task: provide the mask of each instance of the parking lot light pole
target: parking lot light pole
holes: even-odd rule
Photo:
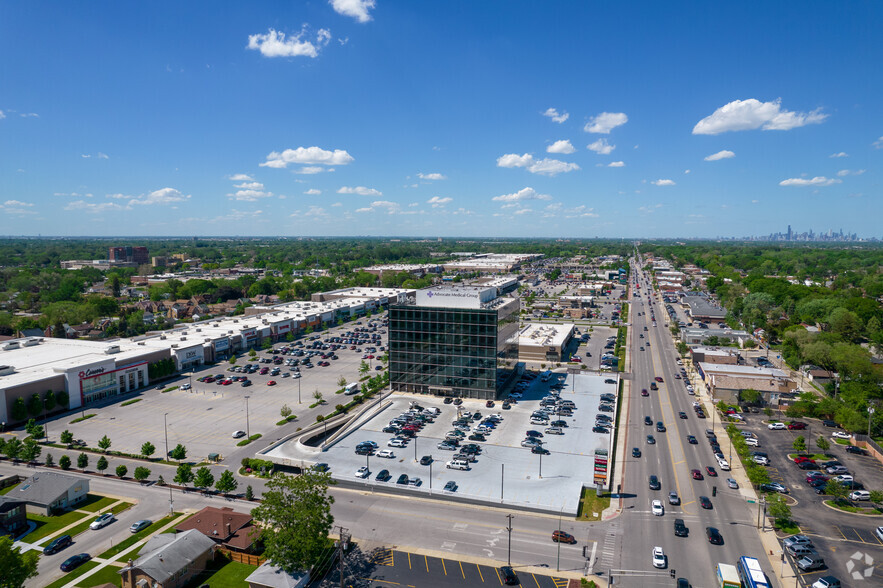
[[[164,431],[165,441],[166,461],[169,457],[168,441],[167,428],[167,417],[168,413],[164,413]],[[170,503],[169,508],[170,508],[169,512],[172,513],[174,512],[173,499],[173,495],[171,485],[169,485]]]
[[[250,438],[249,415],[249,410],[248,401],[250,397],[249,395],[245,395],[244,398],[245,398],[246,408],[246,421],[247,427],[246,434],[246,438]]]
[[[514,515],[508,513],[507,517],[508,521],[508,525],[506,529],[508,533],[508,540],[507,561],[507,565],[511,567],[511,544],[512,524],[512,520]]]
[[[542,476],[542,461],[543,453],[541,452],[537,455],[539,455],[539,477],[541,480]]]
[[[870,440],[871,423],[872,417],[875,411],[874,407],[869,407],[868,409],[869,417],[868,422],[868,426],[867,435],[870,442],[871,438]]]
[[[429,488],[430,496],[432,493],[432,468],[433,462],[431,454],[430,456],[429,469],[430,467],[429,481]]]
[[[557,548],[557,552],[556,571],[560,571],[560,551],[561,539],[560,535],[561,529],[561,519],[563,512],[563,505],[559,515],[558,535]]]
[[[298,404],[301,404],[301,379],[299,376],[298,381]]]

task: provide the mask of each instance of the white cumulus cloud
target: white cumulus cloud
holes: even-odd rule
[[[840,177],[851,175],[862,175],[866,171],[865,169],[853,170],[846,169],[838,171],[837,175]]]
[[[608,134],[615,128],[628,122],[628,116],[624,113],[617,113],[603,112],[590,119],[584,128],[584,131],[591,133]]]
[[[306,28],[295,34],[290,35],[287,39],[285,33],[270,28],[266,34],[249,35],[248,49],[257,50],[266,57],[299,57],[303,56],[313,58],[317,57],[320,49],[327,45],[330,38],[330,32],[326,29],[320,29],[317,34],[315,42],[305,40]]]
[[[575,149],[569,140],[558,140],[551,145],[547,147],[547,153],[564,154],[571,154],[575,152]]]
[[[185,195],[176,189],[172,188],[166,187],[135,198],[131,198],[128,203],[128,207],[131,208],[136,205],[156,205],[171,204],[186,201],[192,197],[189,195]]]
[[[735,152],[728,150],[723,150],[716,153],[710,155],[704,158],[705,161],[716,161],[735,157]]]
[[[450,203],[453,199],[450,197],[442,197],[434,196],[426,202],[431,205],[433,208],[437,208],[443,206],[448,203]]]
[[[883,136],[879,138],[874,142],[871,144],[877,149],[883,149]]]
[[[559,113],[555,108],[549,107],[542,115],[552,119],[554,122],[561,123],[565,122],[569,117],[569,113],[561,111],[563,112]]]
[[[120,205],[112,202],[92,203],[81,200],[77,200],[67,204],[64,209],[68,211],[81,210],[91,214],[95,214],[111,210],[122,210],[125,208]]]
[[[673,181],[674,180],[669,179],[658,179],[651,182],[653,185],[660,186],[672,186],[677,184]]]
[[[389,201],[373,201],[370,206],[357,209],[356,212],[361,213],[379,211],[384,211],[388,214],[395,214],[400,211],[400,206],[398,203]]]
[[[304,166],[299,169],[294,171],[294,173],[304,175],[311,175],[326,172],[333,172],[335,168],[326,168],[319,166]]]
[[[834,153],[829,156],[831,158],[839,158],[848,157],[848,154],[844,152],[836,152],[838,153]]]
[[[346,165],[354,161],[353,157],[344,150],[336,149],[332,151],[322,149],[316,146],[310,147],[299,147],[295,149],[287,149],[281,152],[274,151],[267,155],[265,163],[258,164],[263,167],[284,168],[291,164],[308,165],[322,165],[326,166],[337,165]]]
[[[759,129],[766,130],[788,130],[810,124],[819,124],[829,116],[818,109],[805,113],[783,110],[779,99],[765,103],[755,99],[733,101],[719,108],[715,112],[699,121],[694,127],[692,134],[716,135],[724,132]]]
[[[253,181],[253,177],[247,174],[234,174],[229,176],[228,175],[228,179],[232,181]]]
[[[426,174],[422,173],[418,173],[418,178],[426,180],[444,180],[448,178],[440,173],[430,173]]]
[[[829,178],[822,176],[817,176],[810,179],[804,178],[790,178],[779,182],[779,186],[828,186],[835,184],[842,183],[842,180],[834,178]]]
[[[551,196],[544,194],[540,194],[530,187],[525,187],[517,192],[498,196],[492,198],[493,201],[508,202],[506,203],[520,202],[530,200],[551,200]]]
[[[304,194],[309,195],[318,195],[322,193],[322,191],[318,189],[312,188],[305,191]]]
[[[605,138],[601,138],[587,146],[588,149],[596,153],[604,155],[610,154],[615,148],[615,145],[610,145]]]
[[[383,194],[381,192],[375,189],[362,186],[350,187],[344,186],[339,189],[336,193],[343,194],[350,194],[366,196],[380,196]]]
[[[548,158],[539,160],[535,160],[531,154],[517,155],[519,154],[506,154],[497,159],[497,165],[504,168],[521,167],[525,168],[531,173],[551,176],[580,169],[578,165],[574,163],[570,163]]]
[[[607,167],[624,167],[625,165],[623,161],[616,161],[609,163]]]
[[[371,21],[372,17],[368,12],[375,7],[375,0],[329,0],[332,7],[338,14],[355,18],[358,22],[363,23]]]

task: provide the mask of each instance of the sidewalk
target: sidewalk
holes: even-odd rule
[[[39,539],[33,543],[29,543],[22,540],[19,540],[14,543],[14,547],[19,547],[23,552],[31,549],[42,551],[44,546],[42,544],[50,542],[53,539],[64,534],[69,530],[83,523],[88,519],[96,517],[104,512],[109,512],[118,505],[127,501],[122,499],[118,499],[106,507],[94,512],[74,508],[74,512],[83,514],[84,516],[64,527],[46,536]],[[26,538],[27,534],[21,538]]]

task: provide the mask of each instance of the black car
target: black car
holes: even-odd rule
[[[450,404],[453,402],[453,398],[449,397],[445,397],[443,403],[446,404]]]
[[[700,506],[704,509],[713,509],[712,504],[710,500],[706,497],[704,496],[700,496],[699,498]]]
[[[534,437],[539,438],[545,436],[541,432],[534,430],[530,430],[526,432],[526,437]]]
[[[647,444],[654,444],[657,442],[656,441],[653,435],[647,435],[647,436],[646,440]]]
[[[681,411],[678,414],[678,415],[680,419],[687,419],[687,416],[685,412]]]
[[[836,428],[837,426],[836,422],[832,420],[823,420],[822,423],[825,427],[829,427]]]
[[[640,458],[641,456],[641,452],[639,448],[635,447],[632,451],[632,456],[636,458]]]
[[[63,535],[56,538],[43,549],[43,555],[50,555],[58,552],[72,544],[72,537],[69,535]]]
[[[656,423],[656,428],[657,432],[665,432],[666,430],[666,428],[662,422],[661,421]]]
[[[65,572],[71,571],[91,559],[90,555],[86,553],[82,553],[73,556],[64,561],[60,566],[60,569]]]
[[[606,427],[600,426],[595,426],[591,429],[593,433],[598,433],[602,434],[609,433],[609,431]]]
[[[475,433],[468,436],[468,440],[473,441],[486,441],[486,437],[483,434],[479,433]]]
[[[355,453],[359,455],[369,455],[373,454],[374,448],[370,446],[361,446],[356,448]]]
[[[456,491],[458,486],[457,486],[456,482],[452,481],[448,481],[445,485],[444,487],[444,491],[452,492]]]
[[[650,476],[649,477],[649,488],[652,490],[659,490],[661,489],[661,485],[657,476],[656,475],[652,475]]]
[[[689,444],[697,444],[697,440],[695,436],[693,435],[687,435],[687,440]]]
[[[853,445],[849,445],[844,449],[849,453],[860,455],[868,455],[868,452],[864,449]]]
[[[409,478],[407,474],[401,474],[398,479],[396,483],[401,485],[405,485],[409,484]]]
[[[505,585],[516,585],[520,583],[517,576],[512,568],[508,566],[500,567],[500,575]]]
[[[652,418],[649,416],[645,416],[644,420],[644,424],[650,426],[652,426],[653,422]]]
[[[434,459],[430,456],[426,455],[421,457],[420,462],[421,465],[428,465],[432,463]]]
[[[723,545],[723,539],[720,533],[716,528],[712,527],[706,527],[706,535],[709,543],[716,545]]]
[[[388,470],[384,469],[377,474],[377,475],[375,479],[380,482],[385,482],[391,479],[391,475]]]
[[[532,453],[536,454],[549,455],[550,451],[540,446],[534,446],[531,450]]]

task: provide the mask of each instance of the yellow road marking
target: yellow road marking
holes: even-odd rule
[[[440,557],[443,568],[444,574],[446,577],[447,573],[445,563],[443,558],[441,558]]]
[[[428,560],[427,556],[424,555],[425,565],[427,573],[429,572],[428,564]]]
[[[483,574],[481,573],[480,566],[479,566],[476,564],[477,569],[481,579],[482,583],[484,583]]]
[[[408,555],[408,559],[409,569],[412,569],[410,554],[409,552]]]
[[[497,575],[499,581],[501,585],[503,584],[502,580],[500,576],[499,571],[497,568],[494,568]]]
[[[540,588],[540,586],[537,579],[536,578],[534,574],[531,574],[531,575],[534,580],[536,584],[537,588]]]
[[[464,580],[465,580],[465,573],[462,566],[462,562],[460,561],[458,561],[459,567],[460,565],[461,574]]]

